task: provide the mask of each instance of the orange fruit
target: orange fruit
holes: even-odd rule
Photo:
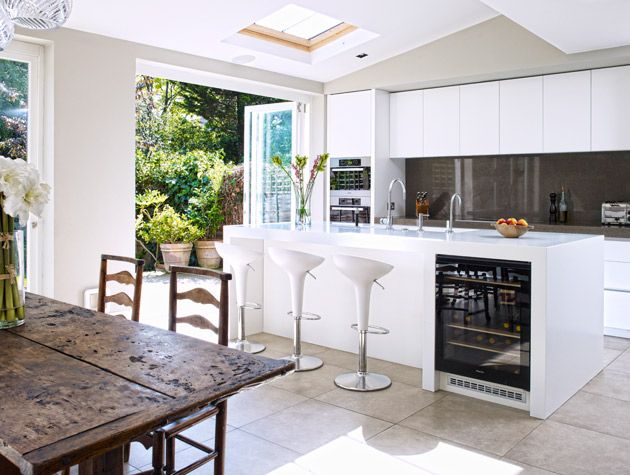
[[[517,221],[517,225],[524,226],[528,226],[528,222],[523,218],[522,218]]]
[[[510,225],[516,225],[518,221],[514,218],[510,218],[507,220],[507,224]]]

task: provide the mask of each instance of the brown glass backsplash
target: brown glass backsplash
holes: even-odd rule
[[[565,187],[568,206],[569,223],[577,225],[596,225],[600,223],[602,202],[609,200],[630,200],[630,151],[504,156],[483,156],[460,158],[456,157],[408,159],[406,163],[407,213],[410,218],[414,214],[416,191],[429,191],[431,219],[447,219],[451,194],[458,191],[463,198],[462,218],[470,220],[494,220],[500,217],[525,217],[532,223],[547,223],[549,214],[549,194],[556,191],[559,201],[561,186]]]

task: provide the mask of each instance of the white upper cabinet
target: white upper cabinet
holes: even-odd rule
[[[460,87],[460,155],[493,155],[499,153],[499,84],[497,81],[466,85]]]
[[[500,154],[537,153],[543,152],[543,80],[541,76],[512,80],[500,81]]]
[[[405,158],[422,157],[424,140],[423,135],[424,130],[423,123],[423,103],[424,91],[418,90],[408,92],[392,93],[390,96],[390,157],[395,158]]]
[[[559,152],[578,152],[591,150],[591,71],[582,71],[578,72],[545,76],[543,80],[544,98],[544,152],[548,153]]]
[[[327,99],[327,151],[333,157],[371,157],[372,143],[372,91],[361,91],[350,93],[329,95]]]
[[[459,155],[459,102],[460,86],[424,90],[424,112],[423,116],[424,134],[424,156],[428,157],[443,156],[454,156]]]
[[[592,70],[592,150],[604,151],[609,150],[630,150],[630,66]]]

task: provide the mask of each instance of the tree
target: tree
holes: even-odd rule
[[[28,92],[29,76],[27,63],[9,60],[0,60],[0,155],[15,159],[20,158],[26,160],[28,143],[27,127],[28,109]]]

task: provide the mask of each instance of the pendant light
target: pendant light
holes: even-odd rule
[[[7,12],[0,6],[0,51],[4,50],[12,40],[14,36],[14,25],[9,16]]]
[[[11,20],[16,24],[23,27],[31,29],[52,29],[60,27],[66,22],[70,15],[72,7],[72,0],[4,0],[5,7]]]

